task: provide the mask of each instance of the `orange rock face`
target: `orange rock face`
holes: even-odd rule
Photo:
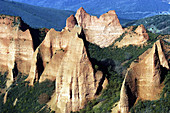
[[[122,26],[121,26],[117,16],[115,12],[116,11],[109,11],[108,13],[101,15],[98,19],[96,16],[92,16],[87,13],[86,12],[82,7],[79,9],[78,9],[76,14],[75,17],[77,20],[78,25],[82,27],[84,31],[85,37],[86,35],[86,40],[92,43],[96,44],[101,47],[107,47],[113,43],[115,39],[117,39],[123,32]]]
[[[116,42],[115,45],[116,46],[120,48],[124,46],[134,45],[138,46],[142,46],[149,38],[148,33],[147,35],[146,30],[144,26],[142,25],[141,25],[137,27],[135,31],[133,31],[133,27],[131,26],[130,28],[126,28],[124,34],[122,35],[124,35],[122,39],[121,40]]]
[[[33,85],[35,79],[40,81],[39,82],[45,81],[47,79],[52,80],[56,80],[55,92],[52,97],[48,105],[49,106],[58,113],[67,113],[71,111],[78,111],[78,110],[83,108],[87,102],[89,100],[94,98],[98,89],[99,85],[99,82],[103,80],[103,82],[104,82],[102,73],[97,74],[95,75],[91,64],[87,56],[86,50],[84,46],[84,42],[83,41],[79,36],[80,35],[82,30],[81,27],[75,26],[71,31],[66,29],[65,28],[62,32],[58,32],[53,29],[50,30],[47,34],[45,39],[44,40],[36,50],[33,56],[31,68],[29,76],[26,81],[30,81],[30,84]]]
[[[123,83],[122,85],[120,97],[119,108],[121,112],[122,113],[127,113],[130,107],[132,107],[135,102],[137,99],[148,100],[155,100],[160,98],[160,94],[162,90],[163,86],[163,82],[164,78],[163,72],[167,69],[169,69],[168,60],[167,62],[166,58],[164,54],[164,51],[162,47],[163,46],[160,40],[158,40],[153,46],[153,47],[145,52],[140,56],[138,61],[133,62],[128,70]]]
[[[30,69],[32,56],[34,51],[33,48],[33,44],[31,35],[29,30],[23,31],[19,29],[20,24],[21,20],[19,17],[15,17],[3,15],[1,15],[0,18],[0,58],[0,72],[8,72],[7,78],[9,78],[9,80],[7,82],[7,87],[12,83],[16,73],[19,72],[26,74],[28,74]],[[16,71],[17,69],[17,72],[13,72]]]

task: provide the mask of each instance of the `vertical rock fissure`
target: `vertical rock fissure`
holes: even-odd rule
[[[78,85],[77,89],[78,87],[78,99],[80,99],[79,91],[79,87],[80,85],[78,81],[78,77],[76,77],[77,87]]]
[[[52,43],[50,40],[50,56],[51,54],[50,58],[52,58],[53,54]]]
[[[99,94],[102,90],[103,89],[102,85],[105,79],[105,76],[102,76],[102,77],[99,83],[98,82],[98,87],[96,91],[95,95],[99,95]],[[95,81],[96,81],[96,80],[95,79]],[[95,85],[96,87],[96,84]]]
[[[73,81],[73,77],[71,77],[70,90],[70,100],[72,100],[72,89]]]
[[[15,81],[18,74],[17,63],[15,61],[14,66],[13,70],[12,68],[13,76],[14,79]]]
[[[158,50],[157,45],[155,43],[155,48],[154,61],[154,68],[156,68],[156,70],[160,69],[160,64]],[[154,74],[154,75],[155,76],[157,73]]]
[[[40,77],[44,70],[43,61],[41,56],[39,52],[38,51],[37,58],[37,62],[36,62],[38,74],[38,79],[39,81]]]

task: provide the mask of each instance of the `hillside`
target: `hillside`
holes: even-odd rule
[[[158,15],[154,16],[138,20],[129,22],[122,25],[125,27],[134,25],[138,25],[143,24],[147,29],[148,30],[154,33],[166,34],[170,34],[170,15]]]
[[[44,28],[42,27],[49,28],[55,28],[57,30],[61,30],[65,25],[66,17],[67,19],[70,15],[76,13],[72,11],[63,10],[59,10],[51,8],[47,8],[35,6],[30,5],[16,2],[12,2],[0,0],[0,14],[12,15],[13,16],[18,16],[22,17],[23,21],[31,26],[31,27],[36,28]]]
[[[167,1],[165,2],[162,0],[103,0],[85,0],[87,1],[81,0],[59,0],[55,1],[51,0],[43,0],[39,1],[35,0],[9,0],[12,1],[16,1],[38,6],[54,8],[58,9],[71,10],[75,11],[80,7],[84,7],[86,11],[87,11],[91,14],[100,14],[100,15],[110,10],[116,10],[117,13],[120,18],[131,19],[139,19],[144,17],[149,16],[157,15],[161,13],[170,13],[170,5]]]
[[[51,8],[40,7],[17,2],[12,2],[5,0],[0,0],[0,14],[4,14],[14,16],[18,16],[22,17],[22,20],[26,23],[33,28],[44,28],[44,27],[49,29],[51,28],[55,28],[56,30],[60,30],[64,28],[66,23],[66,19],[71,15],[76,13],[73,11],[66,10],[62,10]],[[133,20],[120,18],[120,22],[121,24],[126,23]],[[101,15],[97,14],[98,17]]]
[[[170,42],[169,44],[170,35],[162,35],[151,32],[145,29],[144,25],[134,26],[130,26],[123,28],[118,18],[117,13],[113,10],[107,12],[98,17],[90,14],[82,7],[80,7],[75,14],[68,17],[65,21],[65,27],[60,31],[58,31],[53,28],[49,29],[45,28],[35,29],[30,27],[35,27],[36,23],[32,23],[32,26],[26,24],[21,17],[5,15],[5,14],[0,15],[0,112],[5,113],[54,113],[124,113],[128,113],[129,111],[133,113],[166,113],[170,112],[169,108],[170,102],[169,98],[170,96],[170,70],[169,66],[170,62]],[[17,11],[22,11],[19,14],[30,14],[23,9],[14,7],[14,14],[16,8]],[[0,1],[6,5],[13,4],[20,4],[14,2]],[[33,8],[34,6],[24,4],[20,6],[23,6]],[[22,15],[26,18],[33,22],[27,15]],[[29,13],[32,14],[36,17],[35,13],[31,12]],[[6,9],[6,11],[13,11],[10,9]],[[156,26],[155,21],[152,21]]]

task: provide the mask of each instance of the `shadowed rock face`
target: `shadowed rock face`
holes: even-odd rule
[[[169,67],[168,62],[165,57],[163,48],[161,47],[163,46],[160,40],[158,40],[153,46],[153,47],[145,52],[140,56],[138,61],[133,62],[128,70],[123,83],[122,85],[120,97],[119,108],[121,112],[122,113],[127,113],[128,111],[138,99],[147,100],[155,100],[160,98],[160,94],[163,87],[164,73],[162,72],[167,72],[164,70],[169,69]]]
[[[17,74],[19,72],[26,74],[28,74],[30,70],[32,56],[34,51],[33,46],[32,38],[29,30],[27,29],[24,31],[23,32],[20,28],[22,27],[21,23],[21,19],[19,17],[15,17],[11,16],[1,15],[0,18],[0,58],[0,72],[8,72],[7,78],[9,78],[7,82],[7,87],[9,87],[13,81],[14,78]]]
[[[123,32],[122,26],[121,26],[117,16],[115,12],[116,11],[109,11],[109,12],[102,15],[98,18],[95,16],[91,16],[81,7],[82,8],[78,9],[76,14],[75,17],[77,21],[78,25],[82,27],[84,31],[86,38],[86,40],[92,43],[96,44],[101,47],[107,47],[113,43],[115,39],[117,39]]]
[[[123,37],[120,41],[121,42],[117,41],[115,44],[115,46],[119,47],[120,48],[124,46],[134,45],[141,46],[146,42],[147,42],[147,41],[149,38],[148,33],[147,35],[146,30],[144,26],[142,25],[141,25],[137,27],[135,31],[133,31],[133,26],[132,26],[129,28],[125,28],[124,36]]]
[[[47,79],[52,80],[56,80],[55,92],[51,98],[50,102],[48,104],[51,108],[51,109],[56,111],[58,113],[67,113],[71,111],[78,111],[78,110],[83,108],[87,102],[89,100],[94,98],[96,93],[98,89],[98,87],[103,87],[101,85],[103,84],[99,81],[102,81],[106,83],[103,85],[104,88],[106,85],[107,81],[102,79],[105,79],[102,74],[103,73],[96,74],[95,75],[91,64],[87,56],[86,50],[84,46],[84,42],[83,41],[79,36],[80,35],[82,30],[81,27],[75,26],[72,30],[68,31],[70,30],[65,29],[61,32],[58,32],[53,29],[50,30],[47,34],[44,40],[36,50],[33,56],[30,73],[28,79],[27,77],[27,81],[30,81],[30,85],[33,85],[34,81],[35,80],[39,80],[39,82],[45,81]]]
[[[71,15],[71,16],[67,18],[66,23],[66,27],[64,27],[70,31],[74,28],[75,25],[77,25],[77,21],[75,17],[73,16],[75,15]]]

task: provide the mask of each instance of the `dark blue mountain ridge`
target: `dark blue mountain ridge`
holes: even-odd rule
[[[6,1],[7,0],[0,0],[0,14],[4,14],[14,16],[20,16],[24,22],[28,24],[30,26],[34,28],[44,28],[42,27],[51,28],[55,28],[56,30],[60,30],[65,27],[65,23],[67,18],[72,14],[76,14],[75,13],[74,11],[63,10],[59,10],[51,8],[47,8],[36,6],[34,6],[22,3]]]
[[[35,28],[44,28],[42,27],[49,28],[55,28],[56,30],[60,30],[64,28],[66,24],[66,20],[71,14],[75,14],[75,12],[74,11],[64,10],[60,10],[52,8],[47,8],[38,6],[28,5],[28,4],[11,1],[4,0],[0,0],[0,14],[4,14],[14,16],[20,16],[25,23],[27,23],[30,27]],[[132,20],[129,20],[120,18],[120,23],[124,24],[123,23],[131,21]],[[100,16],[98,13],[96,16]]]
[[[120,18],[131,19],[139,19],[145,17],[161,14],[163,13],[170,14],[170,4],[167,3],[169,3],[168,0],[9,0],[11,1],[15,1],[29,4],[38,6],[47,7],[65,10],[69,10],[76,11],[79,7],[83,7],[89,13],[94,14],[98,14],[100,15],[110,10],[115,10]]]

